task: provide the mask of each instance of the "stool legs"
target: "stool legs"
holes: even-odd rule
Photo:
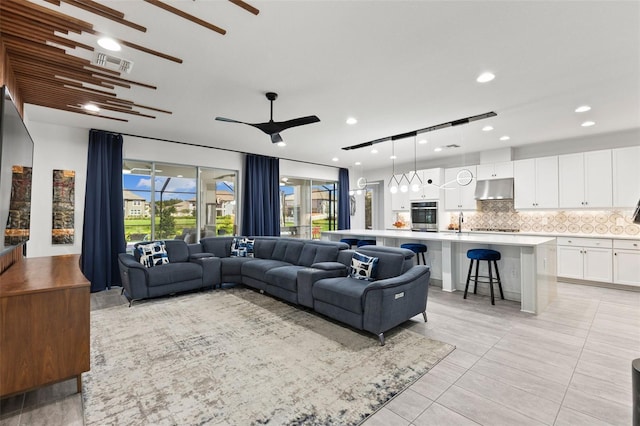
[[[467,277],[465,289],[463,298],[466,299],[468,291],[470,280],[472,270],[474,261],[475,260],[471,259]]]
[[[423,265],[426,265],[426,261],[425,254],[426,253],[422,252],[420,254],[422,258]]]
[[[503,291],[501,284],[501,279],[499,273],[498,267],[497,265],[497,261],[494,260],[493,262],[495,267],[496,275],[500,293],[501,299],[504,300],[504,296]]]
[[[491,300],[492,305],[495,305],[495,297],[493,285],[494,285],[493,269],[495,269],[495,275],[496,273],[495,281],[498,285],[499,290],[501,299],[504,300],[504,296],[499,272],[497,264],[497,261],[493,260],[494,261],[488,261],[488,275],[490,288]],[[467,277],[464,294],[463,298],[466,299],[468,294],[469,285],[471,280],[471,276],[474,264],[474,259],[471,258],[468,272]],[[479,276],[479,268],[480,260],[475,260],[475,276],[473,293],[477,295],[477,287]],[[493,268],[491,267],[493,262]]]

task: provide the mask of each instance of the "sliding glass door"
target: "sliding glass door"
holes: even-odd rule
[[[308,179],[282,177],[280,185],[281,211],[281,235],[307,239],[319,239],[321,231],[332,230],[336,229],[337,221],[337,183],[330,181],[319,181]]]

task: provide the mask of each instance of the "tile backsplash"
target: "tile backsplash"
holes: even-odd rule
[[[513,200],[487,200],[478,202],[478,210],[474,212],[464,212],[463,230],[469,230],[479,228],[516,229],[524,233],[582,234],[589,236],[607,235],[636,236],[640,235],[640,225],[634,224],[631,217],[632,211],[613,210],[591,211],[568,210],[564,211],[531,211],[519,212],[514,209]],[[457,226],[458,220],[458,212],[451,212],[450,217],[450,223]]]

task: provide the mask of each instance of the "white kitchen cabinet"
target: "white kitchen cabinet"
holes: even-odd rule
[[[476,166],[445,169],[444,175],[445,187],[444,193],[445,201],[445,210],[476,210],[475,189],[477,176],[476,175]],[[466,171],[470,172],[473,178],[469,184],[463,186]]]
[[[612,240],[607,239],[560,237],[557,240],[557,273],[558,277],[562,277],[585,280],[603,282],[612,282],[613,272],[612,247]]]
[[[421,178],[423,183],[419,191],[415,192],[411,190],[410,199],[413,200],[419,201],[430,200],[440,200],[441,190],[438,186],[442,184],[443,176],[443,168],[433,168],[435,169],[418,170],[416,174]],[[433,184],[427,184],[430,179]]]
[[[391,205],[393,211],[409,211],[411,206],[410,203],[410,191],[402,192],[399,190],[395,193],[391,193]],[[402,175],[396,176],[399,182]],[[407,183],[403,181],[402,183]]]
[[[621,148],[612,150],[613,188],[613,207],[624,208],[634,208],[640,198],[640,146]]]
[[[514,179],[514,206],[516,210],[533,209],[549,209],[558,208],[558,156],[539,158],[515,161],[513,169]]]
[[[477,166],[477,178],[480,180],[488,180],[495,179],[510,178],[514,177],[514,167],[513,162],[509,161],[510,162],[504,162],[488,164],[482,164]]]
[[[626,240],[613,240],[613,282],[617,284],[640,286],[640,241]]]
[[[603,150],[574,154],[562,155],[558,156],[559,176],[559,208],[607,208],[612,206],[612,150]]]

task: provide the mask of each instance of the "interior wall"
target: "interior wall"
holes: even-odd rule
[[[34,257],[81,253],[85,194],[87,157],[89,130],[36,122],[28,122],[28,128],[34,142],[31,207],[30,238],[27,244],[27,257]],[[52,182],[54,169],[75,171],[74,243],[69,245],[55,245],[51,243],[53,187]]]

